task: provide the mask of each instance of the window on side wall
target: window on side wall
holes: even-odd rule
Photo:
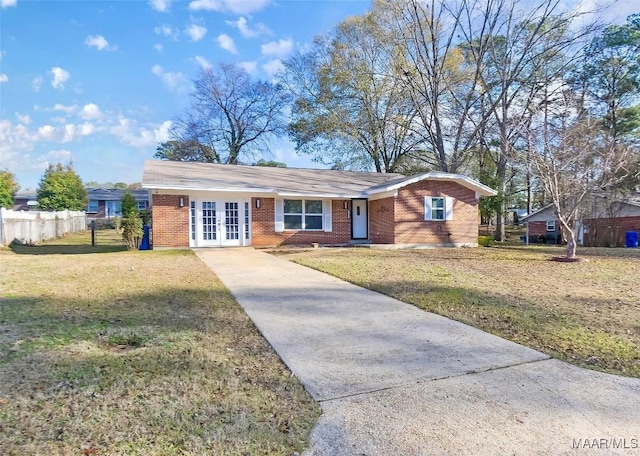
[[[453,199],[448,197],[438,197],[424,196],[424,221],[439,221],[452,220]]]
[[[147,201],[137,201],[137,209],[140,210],[146,210],[147,208]]]
[[[93,214],[98,213],[99,209],[99,204],[97,200],[89,200],[86,212],[89,213]]]
[[[551,221],[546,221],[546,231],[549,232],[555,232],[556,230],[556,224],[555,220],[549,220]]]
[[[292,200],[284,199],[284,230],[323,230],[323,211],[322,200]]]

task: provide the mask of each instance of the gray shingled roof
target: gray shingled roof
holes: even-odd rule
[[[86,189],[87,191],[87,198],[90,200],[120,201],[123,197],[125,193],[125,190],[112,188],[95,188],[91,187]],[[147,190],[130,190],[131,193],[137,201],[148,201],[149,198]]]
[[[142,183],[143,188],[157,189],[230,191],[271,192],[283,195],[317,195],[355,197],[372,187],[402,180],[406,176],[395,173],[378,173],[309,169],[285,168],[182,162],[154,160],[145,161]]]
[[[420,180],[454,181],[477,192],[481,196],[496,195],[495,191],[474,180],[462,175],[437,172],[408,176],[396,173],[382,173],[343,171],[320,169],[308,169],[209,164],[208,163],[147,160],[144,167],[142,187],[146,189],[157,189],[182,191],[191,190],[246,192],[255,193],[273,193],[283,196],[312,196],[352,198],[363,197],[396,189]]]

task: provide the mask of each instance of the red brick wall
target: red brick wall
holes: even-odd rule
[[[478,235],[478,212],[476,196],[474,191],[453,182],[433,181],[422,181],[400,189],[395,201],[395,243],[400,244],[476,244]],[[424,200],[424,196],[439,197],[454,197],[453,220],[447,221],[424,221]]]
[[[179,207],[179,200],[180,196],[170,195],[164,195],[152,194],[153,247],[189,247],[190,224],[189,217],[189,198],[184,195],[184,207]]]
[[[369,239],[376,244],[394,244],[394,222],[395,206],[393,197],[389,197],[381,199],[369,201]]]
[[[546,221],[535,221],[528,223],[529,227],[529,236],[533,236],[551,234],[554,233],[550,231],[548,232],[546,228]],[[556,231],[560,231],[559,221],[556,220]]]
[[[260,208],[256,208],[256,198],[252,198],[252,246],[271,246],[283,244],[290,245],[308,245],[312,243],[327,244],[345,244],[351,239],[351,227],[347,209],[343,209],[344,200],[332,200],[332,232],[314,231],[287,231],[275,233],[275,198],[259,198],[261,202]]]
[[[625,246],[626,231],[636,231],[640,232],[640,216],[632,217],[608,218],[587,220],[585,224],[588,229],[584,236],[584,244],[588,246]]]

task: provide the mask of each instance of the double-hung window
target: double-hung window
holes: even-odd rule
[[[137,209],[140,210],[146,210],[147,208],[147,201],[137,201]]]
[[[446,221],[453,220],[453,209],[454,199],[450,197],[440,197],[424,196],[424,221]]]
[[[546,221],[546,231],[549,232],[555,232],[556,230],[556,225],[555,220],[549,220],[551,221]]]
[[[287,230],[323,230],[323,209],[322,200],[294,200],[284,199],[284,228]]]
[[[431,220],[445,220],[445,199],[442,197],[431,197]]]
[[[86,212],[92,214],[98,213],[99,209],[99,202],[96,200],[89,200]]]

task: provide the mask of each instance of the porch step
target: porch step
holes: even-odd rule
[[[369,239],[354,239],[349,241],[349,245],[368,245],[372,244],[372,241]]]

